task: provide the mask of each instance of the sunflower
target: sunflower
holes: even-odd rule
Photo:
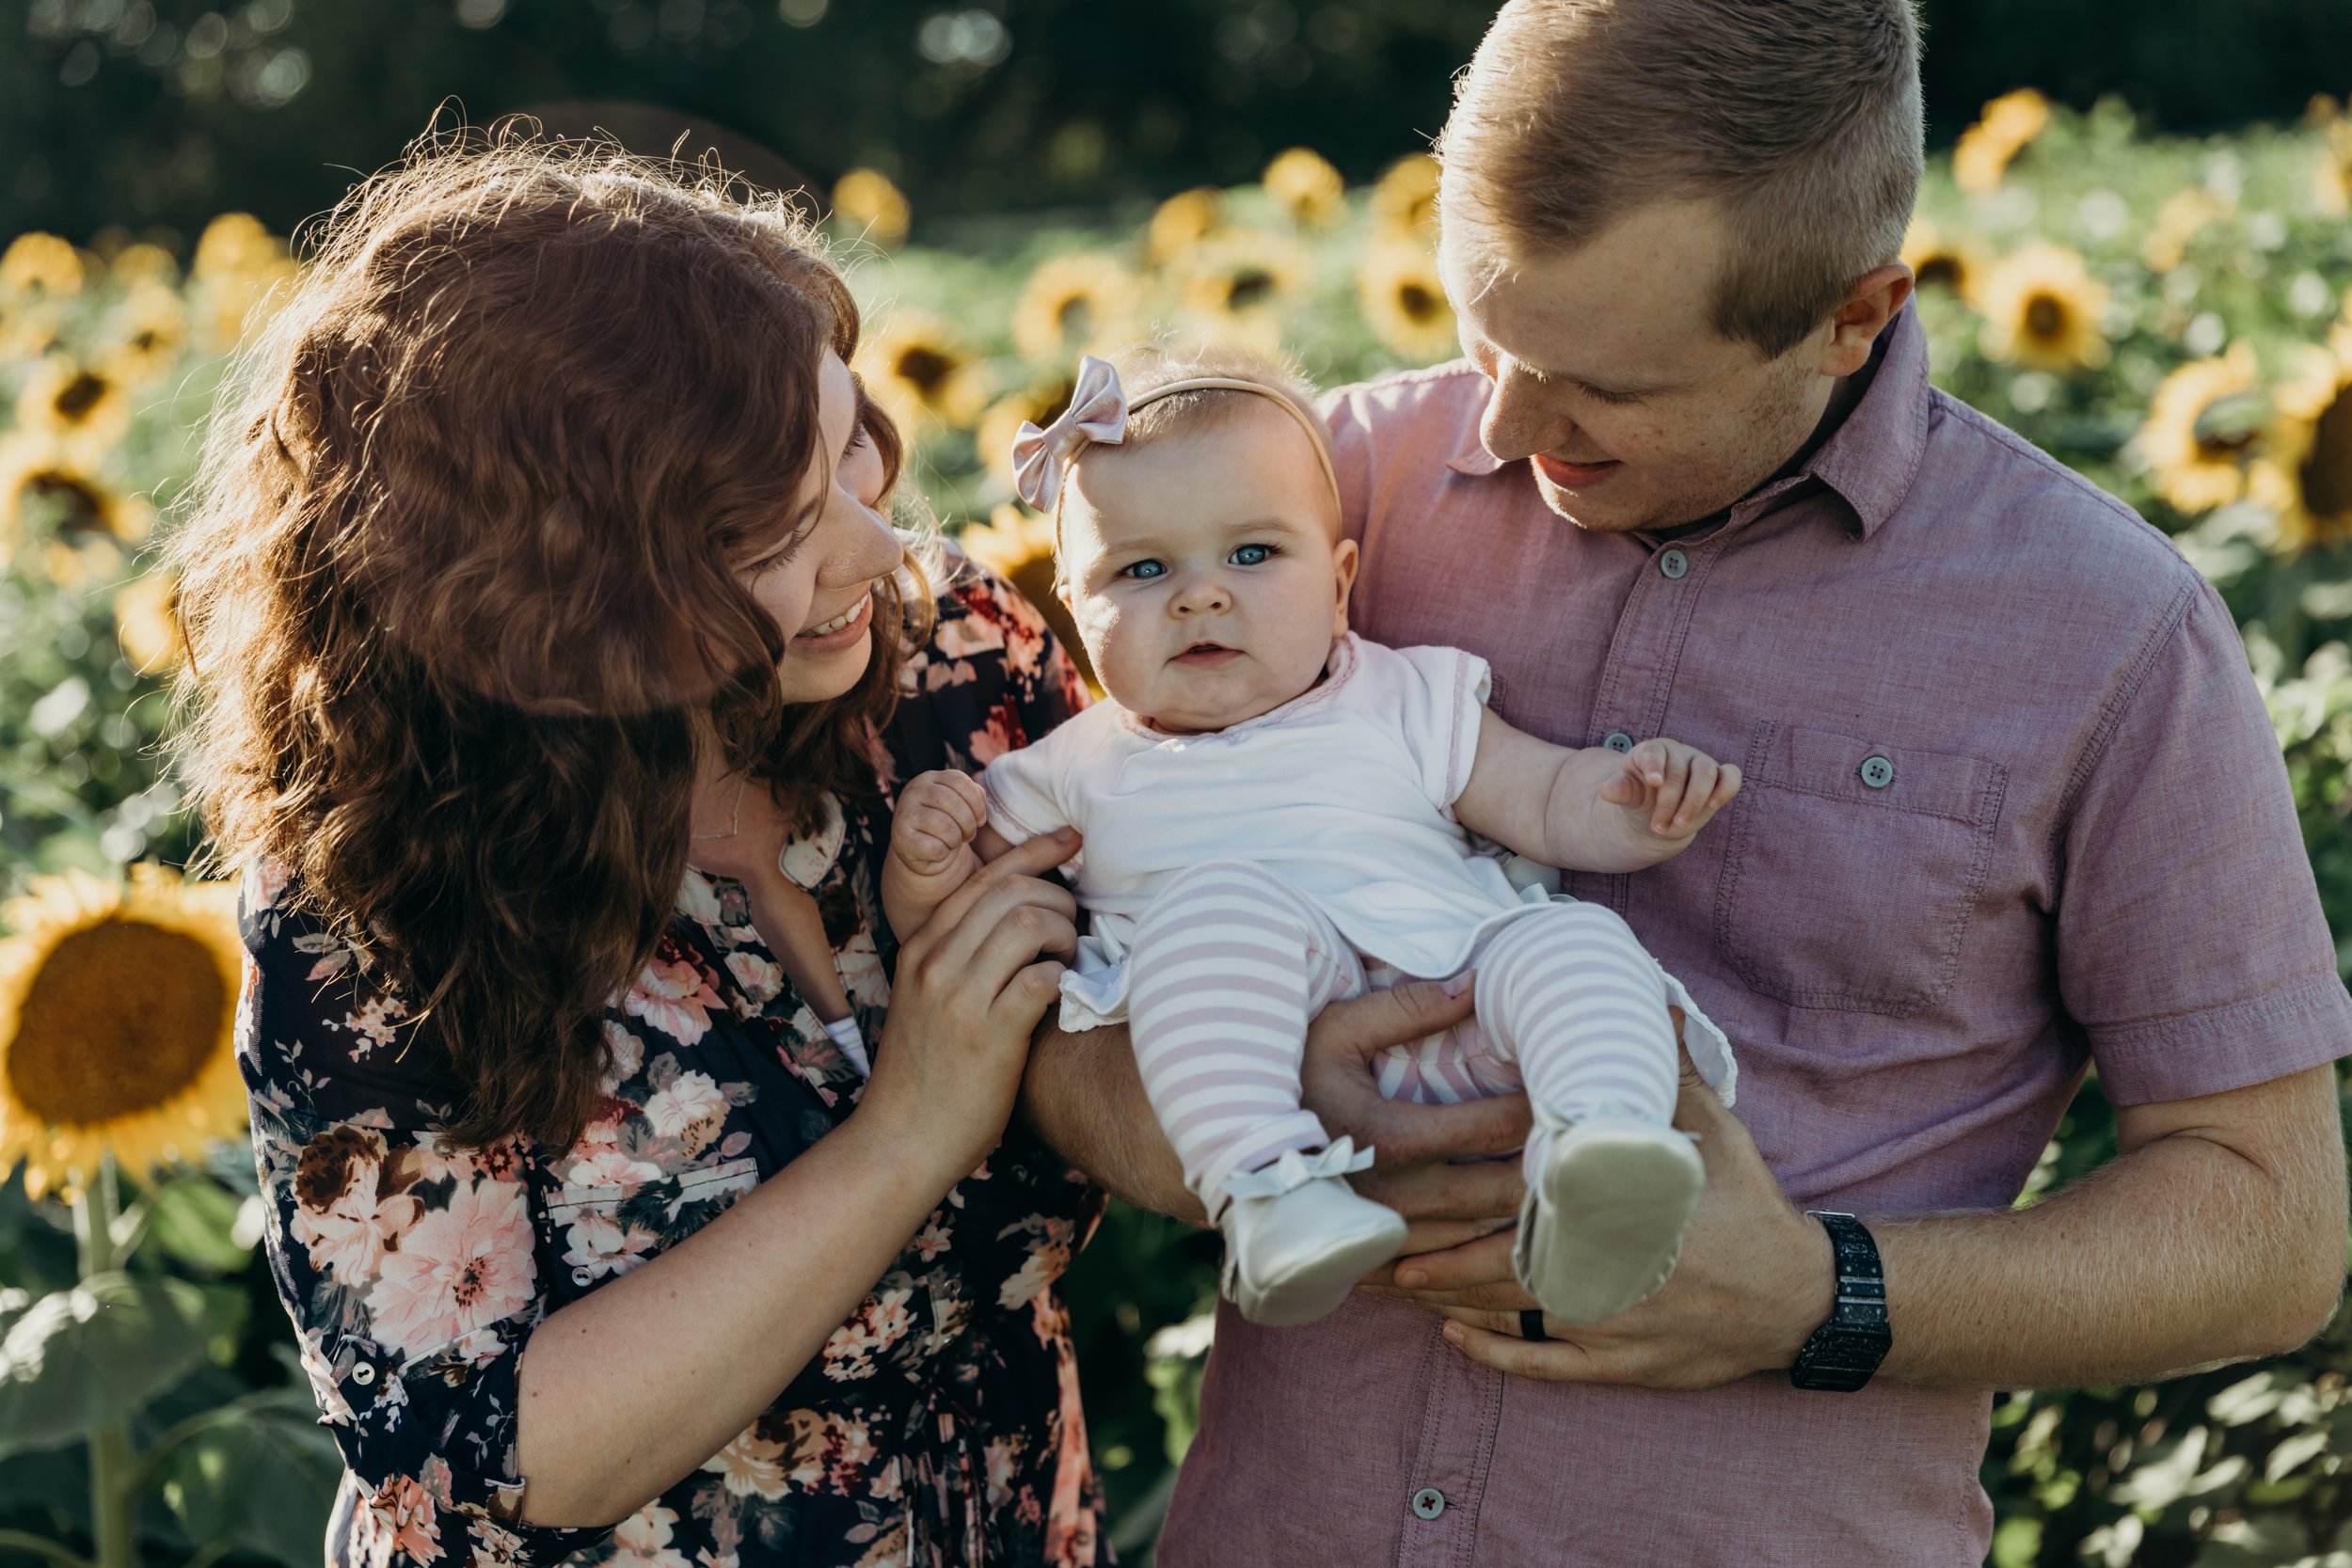
[[[1442,286],[1435,261],[1422,245],[1397,239],[1370,249],[1358,272],[1359,303],[1364,318],[1383,342],[1406,356],[1425,362],[1444,357],[1456,350],[1455,317]]]
[[[970,426],[983,408],[987,390],[981,370],[946,323],[927,313],[901,309],[858,346],[855,367],[868,390],[911,437],[926,423],[944,423],[960,428]]]
[[[2191,241],[2212,223],[2230,216],[2234,206],[2200,184],[2177,190],[2161,204],[2153,224],[2141,248],[2142,261],[2153,273],[2168,274],[2183,262]]]
[[[1435,156],[1416,151],[1398,160],[1385,171],[1372,190],[1370,204],[1375,230],[1381,235],[1427,243],[1436,227],[1438,191],[1440,167]]]
[[[1066,408],[1074,393],[1074,375],[1068,370],[1010,393],[991,405],[980,420],[976,436],[977,448],[996,479],[1009,490],[1015,482],[1010,453],[1010,446],[1024,421],[1044,426]]]
[[[1052,519],[1009,501],[994,507],[987,522],[971,524],[956,536],[956,542],[972,560],[1009,580],[1041,611],[1089,685],[1099,693],[1073,617],[1056,592],[1055,531]]]
[[[2249,473],[2249,492],[2280,515],[2281,541],[2292,546],[2325,544],[2352,538],[2352,321],[2337,325],[2327,347],[2308,346],[2300,372],[2274,394],[2274,418],[2265,439],[2265,455]]]
[[[0,255],[0,301],[14,304],[31,298],[64,299],[79,294],[84,279],[83,261],[72,244],[56,235],[38,231],[19,235]]]
[[[170,252],[154,244],[141,242],[129,245],[114,255],[108,265],[109,277],[117,285],[131,287],[151,283],[168,285],[177,282],[179,268]]]
[[[179,293],[164,282],[150,280],[134,284],[109,319],[107,331],[113,346],[105,355],[104,364],[125,385],[147,385],[164,377],[176,366],[187,341],[187,315]]]
[[[1283,151],[1270,162],[1262,175],[1262,184],[1268,197],[1297,227],[1327,230],[1345,216],[1345,184],[1337,167],[1310,149],[1299,147]]]
[[[2019,88],[1985,103],[1979,120],[1962,134],[1953,150],[1953,171],[1956,184],[1964,192],[1977,196],[1996,190],[2010,161],[2046,126],[2051,109],[2047,98],[2033,88]]]
[[[1979,290],[1978,308],[1986,316],[1982,344],[1988,356],[2043,371],[2065,372],[2105,364],[2109,347],[2098,325],[2108,302],[2108,290],[2091,276],[2078,252],[2042,241],[2035,240],[1989,268]]]
[[[119,642],[139,674],[165,675],[184,661],[186,647],[177,610],[178,578],[167,569],[151,572],[135,579],[115,595],[113,609]]]
[[[1899,259],[1913,270],[1919,288],[1943,287],[1963,301],[1971,301],[1987,261],[1982,247],[1963,237],[1948,235],[1931,220],[1921,217],[1914,222],[1903,242]]]
[[[906,197],[887,176],[868,166],[850,169],[836,182],[832,195],[834,219],[861,236],[882,245],[895,245],[907,238],[912,213]]]
[[[1133,335],[1128,326],[1138,293],[1136,279],[1120,261],[1098,251],[1048,257],[1032,272],[1013,310],[1010,330],[1016,348],[1030,360],[1054,361],[1100,349]]]
[[[156,866],[137,865],[125,884],[76,873],[33,879],[28,893],[0,912],[16,935],[0,945],[0,1171],[25,1161],[28,1191],[77,1190],[108,1152],[135,1175],[198,1153],[207,1143],[232,1135],[245,1124],[245,1099],[231,1041],[243,958],[230,884],[189,884]]]
[[[1165,200],[1156,209],[1146,229],[1145,240],[1148,258],[1155,265],[1166,265],[1216,230],[1222,222],[1224,195],[1214,187],[1204,186],[1183,192]]]
[[[1279,348],[1283,329],[1278,308],[1304,290],[1309,276],[1305,255],[1294,242],[1262,230],[1231,230],[1211,237],[1183,256],[1179,271],[1183,298],[1211,337],[1226,339],[1265,353]]]
[[[17,421],[23,429],[53,436],[58,444],[93,462],[119,440],[127,428],[131,412],[129,396],[123,384],[101,366],[83,363],[66,355],[52,355],[39,363],[26,380],[16,404]]]
[[[2333,216],[2352,209],[2352,119],[2339,115],[2328,119],[2324,124],[2314,174],[2315,194],[2322,212]]]
[[[2259,423],[2246,417],[2257,392],[2257,368],[2250,344],[2240,341],[2222,356],[2184,365],[2169,372],[2153,395],[2148,418],[2136,439],[2150,463],[2157,493],[2177,510],[2191,515],[2236,501],[2245,490],[2244,462],[2259,433]]]
[[[55,579],[72,587],[119,568],[125,547],[146,537],[152,516],[142,498],[116,496],[53,440],[25,432],[0,442],[0,567],[21,553],[38,557]]]
[[[249,214],[232,213],[215,218],[200,236],[190,270],[191,294],[198,338],[209,347],[221,350],[236,343],[261,312],[274,305],[280,289],[297,271],[283,243]]]

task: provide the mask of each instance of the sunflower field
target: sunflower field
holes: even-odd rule
[[[82,1568],[314,1561],[338,1461],[312,1417],[257,1245],[260,1212],[225,1040],[234,990],[220,892],[181,880],[199,839],[161,749],[172,721],[167,680],[184,657],[153,540],[170,520],[225,355],[298,268],[282,239],[232,214],[183,247],[166,236],[0,237],[0,1560]],[[2328,914],[2352,968],[2352,119],[2323,99],[2301,124],[2198,142],[2144,137],[2120,105],[2074,115],[2024,90],[1996,100],[1931,171],[1908,246],[1939,381],[2137,507],[2217,586],[2235,612],[2286,755]],[[1058,411],[1079,355],[1160,333],[1221,335],[1291,355],[1326,385],[1451,356],[1454,323],[1432,261],[1434,165],[1416,155],[1360,190],[1306,149],[1276,157],[1255,185],[1188,190],[1138,209],[940,224],[911,246],[908,200],[882,174],[853,170],[827,195],[869,326],[858,367],[912,437],[912,499],[1046,605],[1050,569],[1037,520],[1013,502],[1005,454],[1015,428]],[[1998,1509],[1994,1563],[2352,1564],[2352,1325],[2344,1319],[2300,1354],[2162,1385],[2001,1395],[1983,1479]],[[1215,1238],[1117,1208],[1069,1281],[1093,1433],[1122,1560],[1147,1560],[1175,1465],[1195,1427]],[[2113,1152],[2112,1120],[2093,1086],[2066,1118],[2023,1203],[2074,1180]],[[138,995],[101,995],[98,973],[137,975]]]

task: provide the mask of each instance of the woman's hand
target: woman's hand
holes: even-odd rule
[[[940,904],[920,931],[901,948],[883,1041],[858,1114],[904,1123],[905,1147],[953,1181],[975,1167],[996,1144],[1010,1115],[1033,1031],[1057,995],[1063,959],[1074,952],[1076,904],[1069,891],[1041,875],[1071,858],[1080,847],[1077,832],[1067,829],[1025,842],[979,869]]]

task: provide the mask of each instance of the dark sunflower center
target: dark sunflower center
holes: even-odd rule
[[[91,1126],[157,1109],[194,1084],[221,1043],[223,1017],[232,999],[211,950],[194,937],[140,921],[111,919],[64,937],[42,961],[24,996],[14,1038],[7,1046],[6,1071],[11,1095],[37,1121],[55,1126]]]
[[[2217,397],[2199,412],[2191,432],[2200,457],[2217,462],[2231,461],[2246,452],[2258,441],[2269,412],[2268,403],[2258,394],[2230,393]]]
[[[959,366],[952,356],[934,349],[917,345],[902,350],[898,356],[895,367],[898,376],[928,397],[939,389]]]
[[[1964,279],[1964,269],[1957,255],[1946,253],[1924,258],[1915,271],[1916,283],[1921,287],[1939,286],[1957,291],[1961,288]]]
[[[2352,390],[2342,389],[2315,423],[2311,450],[2298,475],[2306,507],[2316,517],[2332,517],[2352,515]]]
[[[2037,294],[2027,304],[2024,317],[2026,332],[2037,341],[2048,341],[2063,336],[2070,314],[2064,305],[2048,294]]]
[[[1064,301],[1055,312],[1056,328],[1065,341],[1082,339],[1090,334],[1094,314],[1093,301],[1086,294],[1076,294]]]
[[[1271,272],[1258,268],[1245,268],[1233,274],[1227,286],[1227,304],[1229,309],[1237,311],[1263,304],[1275,291],[1276,281]]]
[[[113,531],[104,499],[92,484],[72,474],[57,470],[42,470],[32,475],[24,483],[23,491],[33,501],[35,509],[52,518],[48,531],[65,543],[75,544],[91,535],[111,535]]]
[[[1416,325],[1430,325],[1439,316],[1443,302],[1438,293],[1422,283],[1407,281],[1400,285],[1397,292],[1397,305],[1402,313]]]
[[[109,388],[104,378],[84,370],[70,379],[55,397],[53,406],[58,417],[72,422],[78,422],[88,415],[103,400]]]

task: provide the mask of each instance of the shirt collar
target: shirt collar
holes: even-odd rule
[[[1772,482],[1733,509],[1743,516],[1760,500],[1785,494],[1806,477],[1816,478],[1845,500],[1856,515],[1860,533],[1867,538],[1897,509],[1915,479],[1926,444],[1931,395],[1926,338],[1913,306],[1908,303],[1883,332],[1873,353],[1878,362],[1870,383],[1839,427],[1796,475]],[[1484,448],[1479,433],[1486,401],[1482,397],[1446,461],[1450,470],[1470,477],[1486,477],[1506,467]]]

